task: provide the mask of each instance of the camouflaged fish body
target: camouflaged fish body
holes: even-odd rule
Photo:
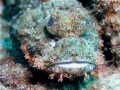
[[[20,16],[20,17],[17,22],[14,26],[18,31],[19,35],[19,39],[21,43],[21,47],[25,55],[25,59],[29,59],[30,64],[34,67],[47,71],[47,72],[52,74],[50,76],[52,79],[55,74],[60,74],[60,81],[62,81],[61,77],[69,77],[69,75],[82,75],[85,73],[92,71],[95,67],[96,65],[104,63],[103,62],[102,54],[99,50],[100,46],[100,41],[98,33],[98,27],[97,22],[94,17],[90,16],[88,11],[83,8],[81,4],[74,0],[70,0],[72,1],[66,4],[67,0],[58,2],[54,0],[50,0],[46,2],[45,2],[37,8],[33,9],[28,8],[24,14]]]

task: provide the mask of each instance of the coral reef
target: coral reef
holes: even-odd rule
[[[89,16],[89,11],[85,10],[82,6],[81,4],[74,0],[68,3],[66,3],[67,1],[68,0],[64,1],[57,2],[53,0],[48,0],[50,1],[45,2],[37,8],[33,9],[31,8],[27,8],[23,15],[22,14],[18,20],[17,20],[15,24],[12,23],[13,27],[18,31],[18,39],[19,39],[21,43],[21,47],[24,52],[26,60],[27,59],[29,59],[30,64],[34,67],[47,71],[49,73],[51,73],[50,78],[53,79],[54,75],[60,74],[59,82],[60,81],[62,81],[62,77],[70,77],[76,75],[81,75],[94,69],[96,65],[103,64],[103,58],[102,51],[98,49],[103,46],[102,42],[103,42],[99,37],[98,33],[99,29],[96,28],[99,27],[95,18],[90,15]]]
[[[0,35],[1,35],[0,40],[0,89],[3,90],[107,90],[120,90],[120,78],[119,80],[120,74],[120,27],[120,2],[116,0],[103,1],[103,0],[56,0],[4,0],[0,2],[0,15],[2,15],[0,22],[1,23],[0,28],[1,28]]]
[[[27,86],[29,76],[27,75],[29,75],[29,71],[28,70],[23,68],[20,64],[14,64],[16,63],[12,60],[14,59],[10,57],[6,57],[6,58],[0,60],[0,68],[1,66],[0,75],[0,79],[3,85],[6,86],[10,87],[11,89],[15,87],[16,88],[19,90],[21,89],[25,89]]]
[[[113,62],[117,67],[119,63],[120,58],[119,60],[119,53],[120,53],[118,48],[119,48],[120,41],[119,37],[120,29],[120,1],[118,0],[107,1],[99,0],[100,1],[93,0],[96,5],[94,5],[94,9],[92,10],[91,11],[94,16],[96,16],[97,20],[98,19],[101,30],[100,31],[101,37],[104,41],[105,42],[104,45],[105,45],[103,49],[102,48],[103,52],[104,50],[103,55],[104,53],[107,58],[105,59],[111,62],[113,61]],[[111,58],[108,58],[107,55],[110,56],[111,54]],[[112,57],[113,56],[115,57]]]
[[[114,0],[116,1],[112,0],[114,1],[106,1],[98,0],[100,1],[95,1],[97,4],[91,12],[94,14],[98,14],[96,13],[102,14],[102,18],[100,19],[102,19],[99,24],[101,25],[99,26],[101,26],[103,31],[106,35],[107,36],[112,36],[114,35],[110,35],[114,32],[118,32],[119,34],[120,26],[120,4],[119,0]]]
[[[29,82],[29,78],[32,76],[27,68],[23,68],[21,64],[15,64],[14,59],[15,58],[9,57],[5,57],[7,58],[0,59],[0,69],[1,67],[0,72],[0,89],[3,90],[33,90],[31,89],[40,90],[45,90],[45,87],[44,87],[39,84],[33,85]]]
[[[107,90],[105,89],[110,90],[119,90],[120,88],[120,77],[119,79],[120,75],[120,66],[119,68],[111,67],[105,67],[102,71],[98,76],[98,78],[96,82],[88,85],[89,89],[94,90]]]

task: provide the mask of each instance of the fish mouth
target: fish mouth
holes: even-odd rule
[[[54,72],[59,73],[74,73],[74,74],[83,72],[87,72],[93,70],[95,67],[95,63],[93,61],[84,59],[79,59],[81,60],[66,60],[58,61],[46,67],[48,68],[45,70]]]

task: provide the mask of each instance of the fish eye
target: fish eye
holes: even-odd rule
[[[47,24],[47,27],[49,27],[53,26],[54,22],[54,19],[51,15],[50,18]]]

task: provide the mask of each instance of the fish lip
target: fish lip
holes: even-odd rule
[[[76,60],[68,60],[70,59],[66,60],[58,61],[52,64],[48,65],[46,69],[51,68],[56,66],[63,65],[67,64],[67,65],[75,63],[73,64],[82,64],[87,63],[85,64],[95,65],[95,63],[93,61],[84,59]]]

